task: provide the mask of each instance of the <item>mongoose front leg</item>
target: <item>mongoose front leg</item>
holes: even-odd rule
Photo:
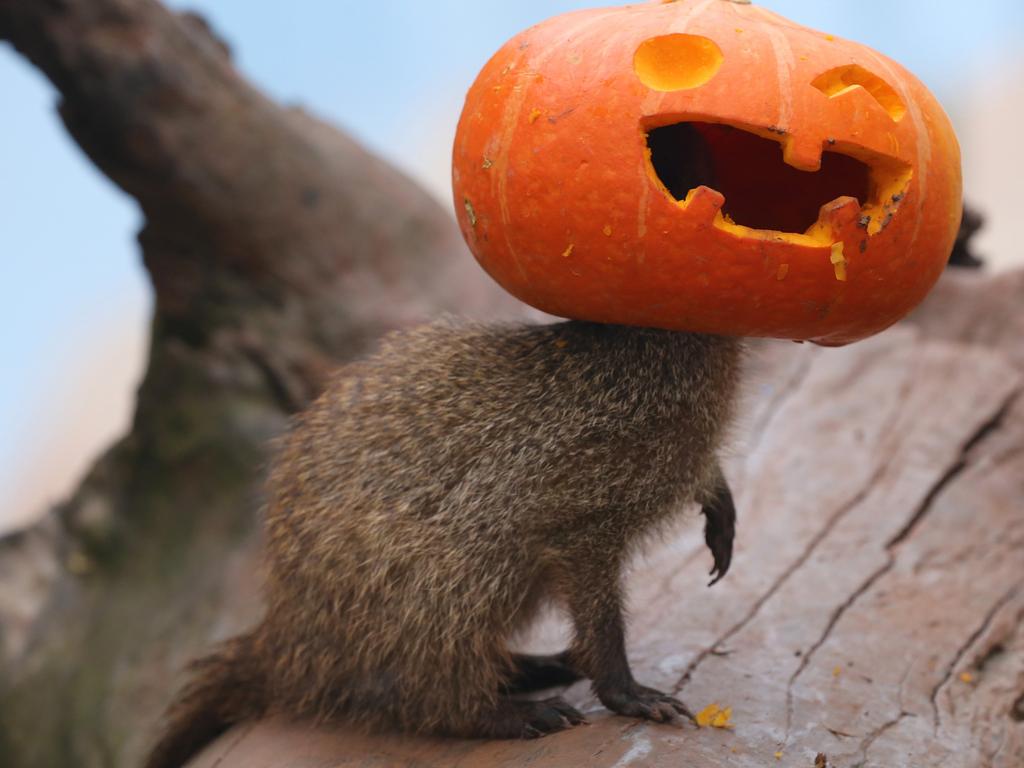
[[[625,652],[624,623],[621,606],[619,563],[616,558],[602,561],[591,553],[590,562],[572,573],[569,588],[569,606],[575,628],[575,636],[570,652],[571,666],[591,679],[594,691],[604,706],[618,714],[663,722],[673,721],[680,715],[693,717],[683,703],[673,697],[638,683],[634,680]]]
[[[715,480],[711,490],[703,501],[702,512],[706,517],[705,532],[705,541],[714,558],[714,564],[709,574],[712,578],[708,586],[715,585],[728,571],[731,563],[735,530],[736,512],[732,494],[720,465],[715,471]]]

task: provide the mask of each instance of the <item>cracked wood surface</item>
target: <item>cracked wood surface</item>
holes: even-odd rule
[[[714,702],[733,707],[734,730],[665,727],[608,716],[581,682],[568,690],[567,697],[590,714],[592,725],[533,742],[470,742],[356,734],[344,729],[271,721],[237,727],[193,761],[194,768],[405,765],[658,766],[812,766],[821,752],[835,768],[917,766],[1020,768],[1024,763],[1024,364],[1016,329],[1024,319],[1024,273],[995,277],[947,275],[933,299],[910,321],[866,342],[838,350],[774,343],[758,345],[752,357],[749,394],[728,471],[737,495],[741,523],[733,572],[713,590],[702,586],[710,562],[692,515],[637,563],[629,577],[632,612],[628,650],[639,680],[676,692],[695,710]],[[564,642],[567,629],[553,617],[520,644],[531,649],[552,649]]]

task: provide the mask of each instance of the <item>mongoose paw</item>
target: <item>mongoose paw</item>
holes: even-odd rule
[[[717,481],[713,493],[703,504],[702,513],[706,516],[705,533],[706,543],[713,555],[714,564],[709,574],[711,580],[708,586],[714,585],[728,572],[732,557],[736,526],[736,510],[734,500],[729,485],[719,469]]]
[[[577,710],[560,697],[553,697],[546,700],[523,702],[524,726],[523,737],[528,738],[534,738],[570,728],[586,722],[586,718]]]
[[[598,693],[601,702],[610,710],[621,715],[640,718],[665,723],[676,722],[680,715],[693,720],[693,715],[681,701],[657,690],[634,683],[626,688]]]
[[[518,737],[523,738],[537,738],[573,727],[587,722],[585,717],[560,696],[538,701],[517,701],[515,709],[520,720]]]
[[[712,552],[714,563],[709,573],[711,579],[708,586],[712,586],[722,579],[728,571],[731,563],[735,533],[735,512],[731,504],[727,507],[706,506],[703,511],[706,516],[705,535],[706,544]]]

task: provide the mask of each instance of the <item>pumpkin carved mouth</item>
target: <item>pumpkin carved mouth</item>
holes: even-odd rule
[[[700,198],[700,209],[714,217],[715,225],[742,235],[748,230],[761,230],[798,242],[810,237],[816,244],[832,243],[836,208],[845,209],[846,217],[855,216],[871,235],[887,227],[905,193],[911,177],[910,167],[898,160],[855,146],[831,141],[823,148],[819,171],[804,171],[786,163],[782,151],[787,138],[784,132],[695,120],[650,127],[646,132],[649,170],[672,199],[685,209]],[[833,212],[826,216],[825,207]]]

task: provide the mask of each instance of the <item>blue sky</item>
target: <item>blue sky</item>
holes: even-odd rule
[[[46,424],[43,415],[54,399],[73,409],[82,395],[67,360],[103,341],[102,330],[125,325],[141,344],[151,301],[134,239],[141,222],[135,204],[95,171],[66,135],[55,114],[55,93],[46,81],[4,45],[0,45],[0,344],[6,375],[0,378],[0,488],[9,487],[4,475],[26,456],[25,443]],[[238,67],[260,87],[282,102],[303,105],[339,125],[443,195],[448,141],[464,91],[485,59],[514,32],[555,13],[607,3],[572,0],[431,0],[391,0],[387,3],[316,0],[293,0],[289,3],[258,3],[251,0],[174,0],[171,6],[201,11],[231,44]],[[961,96],[978,76],[1019,45],[1024,26],[1024,4],[1016,0],[864,0],[843,3],[814,0],[763,0],[761,4],[804,24],[870,44],[914,70],[945,101],[956,123]],[[41,439],[56,446],[63,437],[51,424]],[[130,396],[130,375],[109,383]]]

